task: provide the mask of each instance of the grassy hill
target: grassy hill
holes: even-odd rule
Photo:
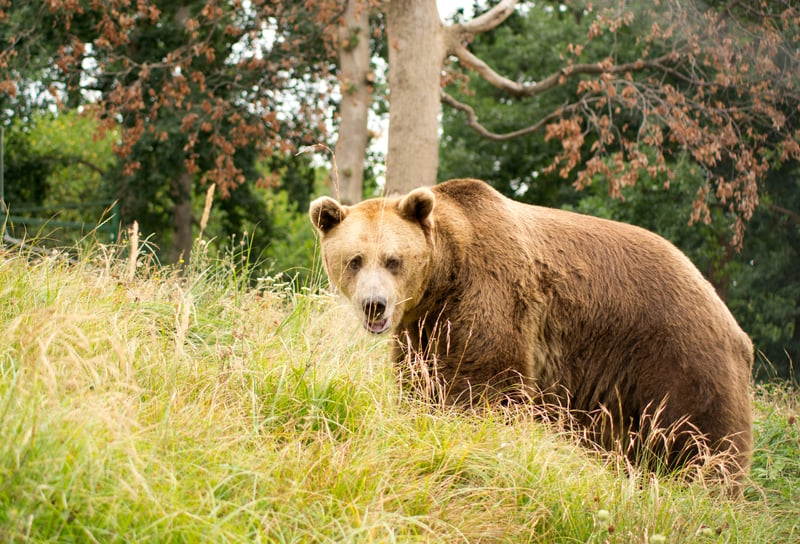
[[[568,435],[548,429],[530,417],[493,412],[478,415],[427,406],[402,396],[387,361],[387,340],[368,337],[338,300],[327,295],[299,294],[266,278],[255,289],[235,259],[195,263],[184,278],[156,267],[140,266],[136,274],[104,247],[87,252],[77,264],[0,249],[0,542],[800,542],[800,436],[797,392],[779,385],[754,388],[757,451],[745,497],[729,500],[702,481],[687,483],[643,474],[612,458],[603,458],[578,446]]]

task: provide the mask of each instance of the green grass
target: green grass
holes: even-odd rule
[[[388,363],[388,341],[368,337],[342,304],[328,295],[298,294],[264,280],[257,289],[248,288],[247,273],[227,261],[196,263],[185,277],[143,265],[132,282],[126,279],[125,264],[97,249],[72,266],[53,258],[33,259],[14,251],[0,252],[0,542],[786,542],[800,542],[800,454],[797,392],[780,386],[754,388],[757,448],[751,481],[743,497],[731,500],[700,481],[685,483],[624,470],[617,461],[600,458],[530,418],[492,411],[479,415],[431,407],[402,396]]]

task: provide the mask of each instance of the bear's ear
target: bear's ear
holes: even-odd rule
[[[343,220],[346,214],[346,209],[335,200],[327,196],[323,196],[315,200],[310,204],[309,211],[309,215],[312,223],[322,234],[326,234]]]
[[[435,197],[432,191],[427,188],[419,188],[413,190],[400,200],[398,204],[398,209],[401,215],[405,218],[419,222],[426,231],[433,227],[433,212],[435,201]]]

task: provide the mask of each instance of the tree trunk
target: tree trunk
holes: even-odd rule
[[[193,219],[192,202],[192,177],[188,171],[183,171],[177,178],[172,180],[173,218],[174,225],[171,256],[171,263],[183,266],[190,261],[192,245],[192,223]],[[181,5],[176,11],[175,18],[181,26],[186,27],[190,14],[190,7]]]
[[[342,95],[340,109],[340,118],[338,139],[335,150],[335,154],[339,187],[334,187],[335,194],[342,203],[350,205],[360,201],[363,193],[363,177],[366,148],[368,141],[367,122],[372,88],[369,81],[370,63],[369,7],[366,0],[348,0],[339,29],[340,86]]]
[[[184,264],[189,262],[193,242],[192,233],[192,226],[193,216],[191,195],[192,191],[192,182],[191,175],[187,172],[183,172],[172,182],[173,212],[174,227],[171,260],[173,264]]]
[[[435,184],[437,176],[441,72],[446,53],[444,28],[440,20],[435,0],[390,0],[386,8],[389,55],[389,89],[390,95],[388,147],[386,162],[386,193],[404,193],[416,187]]]

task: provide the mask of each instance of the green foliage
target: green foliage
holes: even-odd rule
[[[107,173],[116,163],[116,158],[113,153],[113,145],[117,135],[113,131],[102,135],[98,131],[98,123],[93,115],[72,111],[61,114],[37,116],[33,124],[33,130],[30,135],[31,143],[38,154],[57,167],[46,177],[47,195],[44,204],[54,206],[66,203],[76,203],[110,199],[112,192]]]
[[[101,138],[97,134],[97,121],[92,115],[70,112],[62,114],[42,113],[32,115],[25,121],[15,118],[6,131],[4,154],[5,172],[5,200],[12,216],[25,216],[40,221],[65,221],[84,225],[84,230],[91,230],[100,222],[109,220],[113,192],[106,173],[116,162],[112,149],[115,134],[110,133]],[[43,243],[45,233],[49,244],[70,245],[83,235],[79,227],[61,228],[48,223],[43,226],[37,223],[28,224],[9,224],[8,229],[19,238],[36,232]]]
[[[256,273],[271,277],[278,282],[288,282],[296,288],[307,287],[320,280],[321,268],[316,260],[318,247],[317,238],[306,213],[307,203],[302,210],[290,196],[292,191],[302,199],[308,201],[307,187],[319,184],[323,172],[312,168],[307,158],[288,157],[283,160],[275,158],[268,163],[277,170],[271,171],[265,166],[264,176],[278,179],[277,187],[243,186],[232,192],[226,200],[215,201],[211,209],[209,224],[205,232],[203,246],[203,258],[231,258]],[[194,197],[194,209],[201,210],[205,201],[205,195],[197,193]],[[288,163],[290,167],[279,166]]]
[[[30,137],[28,128],[19,123],[16,123],[4,131],[4,185],[5,201],[12,204],[16,202],[34,205],[41,205],[46,197],[47,191],[46,179],[54,168],[53,162],[40,156],[35,150],[34,143]]]
[[[797,166],[785,166],[770,171],[764,183],[760,204],[749,224],[742,252],[736,256],[735,282],[731,288],[730,306],[734,312],[754,338],[761,353],[759,358],[763,363],[760,368],[761,378],[769,378],[775,375],[797,379],[798,374],[793,364],[800,359],[800,273],[796,265],[800,252],[800,184]]]
[[[17,119],[6,129],[5,166],[5,181],[6,201],[11,204],[28,205],[49,205],[98,200],[108,195],[109,191],[104,174],[115,162],[112,147],[115,134],[108,134],[103,138],[97,138],[97,123],[93,116],[70,112],[62,114],[43,113],[34,115],[25,121]]]
[[[786,542],[798,537],[798,461],[796,393],[780,386],[759,390],[755,398],[757,450],[751,488],[743,499],[727,499],[701,481],[681,483],[626,469],[624,463],[600,459],[526,415],[489,410],[476,415],[434,407],[404,397],[389,368],[386,342],[367,336],[344,307],[327,295],[302,294],[262,279],[254,289],[240,258],[204,259],[201,254],[183,276],[142,262],[134,281],[124,279],[125,264],[109,258],[111,248],[98,248],[73,267],[51,258],[30,261],[27,254],[4,253],[0,267],[0,541],[206,542],[396,541],[433,542]]]
[[[297,286],[308,286],[314,283],[318,283],[321,270],[317,259],[318,245],[317,237],[305,211],[300,211],[289,201],[287,191],[269,192],[266,204],[268,213],[272,220],[273,230],[273,236],[264,253],[269,269],[273,272],[279,272],[292,279]]]

